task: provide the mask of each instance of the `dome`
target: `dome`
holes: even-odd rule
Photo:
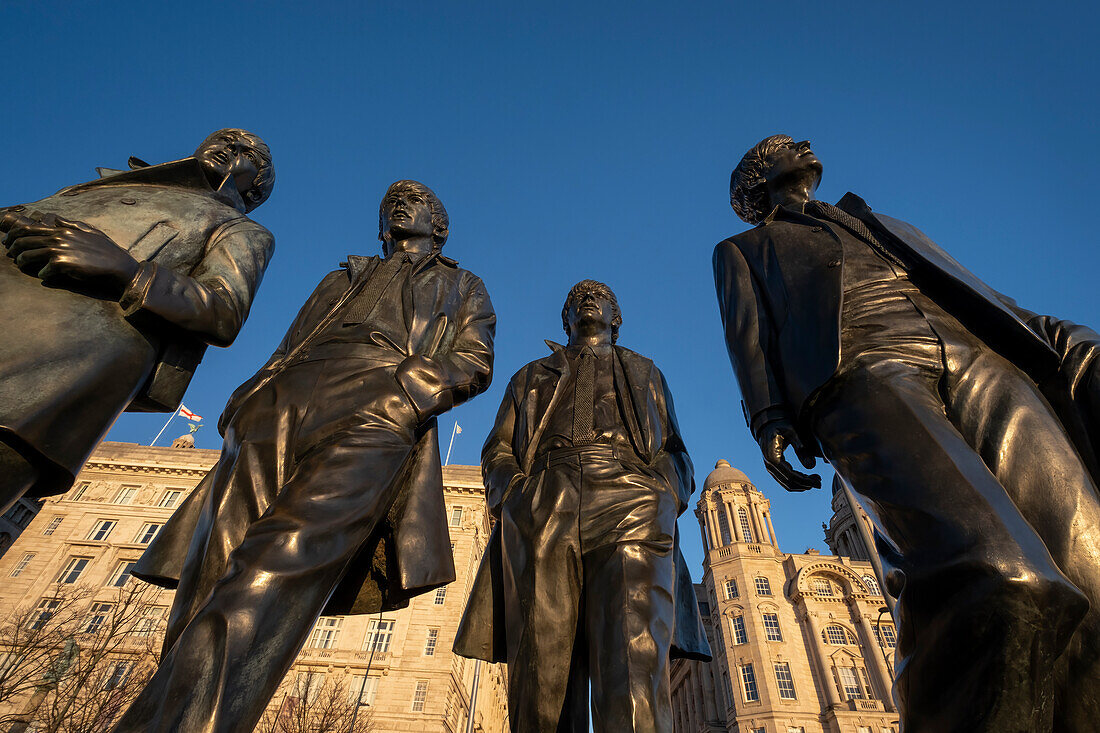
[[[722,459],[717,462],[714,469],[707,477],[704,484],[704,491],[708,490],[719,485],[753,483],[747,475],[738,469],[732,467],[728,461]]]
[[[171,448],[195,448],[195,440],[193,435],[189,434],[185,434],[175,439],[172,444]]]

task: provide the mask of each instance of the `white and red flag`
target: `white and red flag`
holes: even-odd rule
[[[189,410],[186,406],[181,403],[178,413],[179,414],[189,420],[198,422],[202,421],[203,418]]]

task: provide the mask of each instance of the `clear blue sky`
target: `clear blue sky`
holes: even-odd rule
[[[700,485],[719,457],[745,470],[770,498],[782,549],[824,548],[820,524],[829,519],[828,490],[788,496],[768,478],[740,415],[738,393],[721,338],[710,264],[713,244],[745,228],[728,206],[729,172],[749,146],[777,131],[812,140],[826,168],[820,197],[834,201],[851,189],[877,209],[916,224],[987,281],[1031,309],[1100,326],[1095,283],[1100,266],[1095,225],[1098,14],[1095,3],[824,3],[670,2],[436,3],[7,1],[0,7],[7,86],[3,130],[5,165],[0,204],[25,203],[92,176],[96,165],[123,167],[130,154],[155,163],[186,156],[211,130],[241,126],[261,134],[273,148],[278,178],[273,197],[253,215],[276,234],[277,250],[247,324],[230,350],[210,349],[184,401],[208,422],[197,436],[201,448],[221,445],[213,424],[232,389],[265,361],[314,283],[349,253],[376,253],[377,203],[391,181],[411,176],[433,186],[449,209],[452,225],[446,252],[486,281],[499,317],[496,379],[489,392],[441,420],[444,442],[456,417],[463,427],[452,462],[475,464],[507,380],[517,368],[546,353],[543,338],[561,339],[559,312],[567,288],[584,277],[607,281],[617,292],[625,315],[620,343],[653,358],[668,376]],[[125,415],[108,437],[148,443],[164,421],[163,415]],[[696,577],[702,558],[694,516],[682,518],[685,553]],[[186,431],[178,417],[165,437]]]

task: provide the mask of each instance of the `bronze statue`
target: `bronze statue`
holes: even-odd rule
[[[159,669],[114,731],[160,731],[251,732],[320,614],[364,613],[407,606],[408,599],[455,580],[446,522],[436,417],[485,390],[491,379],[495,315],[482,281],[440,252],[449,233],[445,207],[430,189],[415,181],[397,181],[381,201],[379,234],[385,257],[349,256],[344,268],[328,274],[308,299],[270,360],[231,396],[220,422],[225,439],[221,459],[150,547],[136,574],[167,586],[178,585]]]
[[[189,158],[153,166],[131,157],[129,171],[100,169],[101,179],[72,186],[40,201],[0,210],[7,257],[0,257],[0,310],[9,321],[0,343],[0,513],[25,494],[36,497],[65,492],[89,454],[122,411],[174,411],[207,345],[229,346],[243,324],[274,248],[271,233],[245,216],[269,197],[275,180],[268,146],[258,137],[244,130],[226,129],[211,134]]]
[[[710,659],[691,581],[679,547],[676,524],[694,489],[692,465],[681,439],[669,390],[659,369],[648,359],[615,344],[622,317],[614,293],[602,283],[586,279],[572,288],[561,312],[569,346],[547,342],[554,354],[526,365],[512,378],[481,457],[488,504],[496,522],[453,648],[463,656],[509,664],[509,717],[513,731],[588,731],[588,693],[590,677],[595,731],[672,731],[669,656]]]
[[[1085,327],[1024,311],[959,265],[913,226],[874,212],[851,192],[833,206],[813,199],[823,168],[808,144],[778,134],[761,142],[744,156],[731,178],[731,203],[743,220],[759,225],[716,246],[713,269],[729,353],[738,378],[747,420],[771,475],[790,491],[820,486],[820,478],[797,472],[783,456],[790,445],[807,468],[823,456],[860,496],[882,535],[879,548],[888,592],[897,597],[899,666],[894,691],[906,733],[966,731],[1092,731],[1100,717],[1100,506],[1097,491],[1097,422],[1100,414],[1100,336]]]

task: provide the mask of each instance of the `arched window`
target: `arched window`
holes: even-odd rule
[[[895,648],[897,642],[896,633],[894,626],[890,624],[883,623],[873,625],[872,627],[877,641],[880,645],[884,645],[889,648]]]
[[[862,579],[870,594],[881,596],[882,594],[878,583],[875,577],[871,575],[863,575]]]
[[[718,523],[721,540],[723,545],[728,545],[733,542],[729,523],[724,505],[719,504],[716,509],[718,517]]]
[[[812,581],[811,586],[815,595],[819,596],[832,597],[836,595],[833,585],[828,579],[822,578],[814,578]]]
[[[725,588],[726,599],[730,600],[738,598],[738,587],[735,579],[726,579],[724,584]]]
[[[754,580],[756,594],[762,596],[772,596],[769,579],[765,577],[756,577]]]
[[[833,645],[856,645],[856,640],[853,634],[841,625],[832,624],[825,627],[822,632],[823,641],[828,644]]]
[[[748,518],[747,511],[743,506],[738,509],[738,517],[740,527],[746,542],[755,542]]]

